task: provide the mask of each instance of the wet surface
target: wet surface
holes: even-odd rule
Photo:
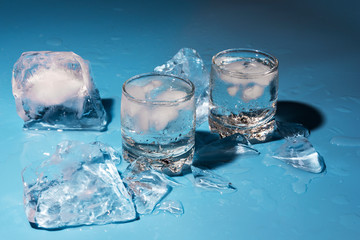
[[[360,7],[357,1],[260,1],[253,2],[237,1],[202,1],[182,2],[151,1],[147,2],[87,1],[86,6],[80,1],[71,2],[57,1],[19,1],[0,2],[0,127],[1,131],[0,186],[0,228],[3,238],[14,239],[112,239],[120,236],[125,239],[182,239],[186,236],[197,239],[357,239],[360,233],[360,210],[358,184],[360,180],[360,157],[358,124],[360,120],[359,71],[359,61],[360,19],[356,11]],[[175,211],[180,217],[174,217],[167,214],[147,215],[136,221],[124,224],[71,228],[55,232],[43,231],[31,228],[24,213],[21,170],[48,145],[53,146],[66,139],[89,142],[99,140],[111,145],[116,149],[121,149],[120,114],[121,87],[125,80],[137,74],[148,72],[169,59],[182,47],[191,47],[198,51],[209,71],[212,56],[222,50],[236,47],[257,48],[271,53],[279,59],[279,100],[277,116],[283,121],[300,123],[311,130],[309,140],[326,161],[326,172],[315,174],[301,171],[271,157],[271,151],[280,147],[283,142],[277,141],[253,145],[260,155],[233,158],[225,164],[214,164],[211,171],[229,180],[238,190],[229,194],[193,187],[191,174],[175,178],[183,185],[172,190],[170,197],[176,203],[158,207],[164,211]],[[31,50],[72,51],[90,62],[91,72],[106,110],[112,116],[106,132],[60,132],[26,131],[22,129],[23,121],[17,116],[14,99],[11,92],[11,78],[13,65],[22,52]],[[205,122],[197,131],[197,145],[203,145],[213,139]]]

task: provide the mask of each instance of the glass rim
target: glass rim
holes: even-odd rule
[[[214,66],[222,72],[226,74],[236,75],[241,76],[259,76],[266,75],[270,74],[274,72],[278,69],[279,62],[277,58],[270,54],[261,50],[244,48],[233,48],[231,49],[227,49],[219,52],[215,55],[212,58],[212,65]],[[216,64],[215,60],[219,57],[228,53],[233,53],[236,52],[242,52],[260,54],[273,61],[274,62],[274,66],[269,69],[268,71],[260,73],[244,73],[235,71],[231,71],[223,68],[217,64]]]
[[[153,72],[149,73],[145,73],[136,75],[132,77],[125,81],[122,87],[122,93],[129,99],[138,103],[146,104],[161,105],[172,105],[180,103],[187,101],[193,97],[195,93],[195,87],[193,83],[189,80],[175,75],[169,74],[165,74]],[[152,77],[150,76],[168,77],[177,79],[183,82],[184,82],[190,86],[190,92],[187,92],[185,97],[179,98],[180,99],[166,101],[166,100],[159,101],[153,100],[145,100],[137,98],[133,96],[128,92],[126,91],[126,87],[130,82],[147,77]]]

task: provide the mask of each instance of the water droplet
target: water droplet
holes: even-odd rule
[[[337,111],[344,113],[351,113],[352,111],[352,110],[346,107],[341,106],[333,108]]]
[[[335,136],[330,140],[330,142],[331,144],[339,146],[355,147],[359,147],[360,145],[360,138],[356,137],[337,136]]]

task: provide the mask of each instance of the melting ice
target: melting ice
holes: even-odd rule
[[[296,168],[302,169],[302,170],[314,173],[319,173],[323,171],[325,167],[324,161],[321,155],[315,150],[313,146],[308,140],[308,139],[302,136],[297,136],[295,137],[289,137],[285,139],[285,143],[274,153],[273,157],[281,160],[288,164],[289,164]]]
[[[188,79],[194,83],[195,87],[196,118],[197,126],[198,126],[207,121],[208,115],[209,99],[208,101],[209,89],[209,74],[205,67],[203,61],[198,53],[194,49],[188,48],[182,48],[176,53],[174,57],[164,64],[155,68],[154,71],[156,72],[175,75],[180,77]]]
[[[206,169],[202,169],[194,166],[191,166],[192,173],[195,181],[194,182],[195,186],[207,189],[213,189],[217,190],[221,192],[228,191],[233,192],[231,191],[236,191],[236,187],[233,186],[231,182],[219,175],[211,171]]]
[[[24,127],[31,129],[52,129],[101,130],[105,129],[107,122],[106,113],[102,104],[99,93],[95,86],[91,77],[88,64],[79,56],[72,52],[58,52],[41,51],[37,52],[24,52],[13,67],[12,86],[18,115],[24,120]]]
[[[124,222],[136,219],[135,208],[131,198],[120,177],[114,164],[114,160],[119,162],[119,159],[112,148],[100,143],[87,144],[79,142],[64,141],[59,144],[55,152],[45,161],[38,165],[32,165],[25,168],[22,175],[24,187],[24,199],[25,209],[29,222],[40,228],[54,229],[71,226],[98,224],[103,224],[115,222]]]
[[[158,203],[172,190],[172,186],[176,184],[176,182],[171,180],[169,177],[164,174],[152,169],[150,165],[146,159],[141,157],[135,161],[131,163],[122,175],[125,183],[127,187],[130,191],[133,196],[134,203],[135,203],[137,212],[142,215],[147,214],[151,214]]]
[[[169,213],[173,215],[178,216],[182,215],[184,213],[184,209],[182,203],[179,201],[170,200],[166,200],[156,205],[156,207],[154,211],[154,214],[161,213],[159,212]]]

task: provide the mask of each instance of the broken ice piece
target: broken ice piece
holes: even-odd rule
[[[209,99],[209,74],[199,54],[194,49],[188,48],[183,48],[178,51],[175,56],[166,63],[162,65],[155,68],[153,71],[165,74],[170,74],[182,77],[188,79],[194,83],[195,87],[196,114],[196,125],[199,126],[206,121],[208,117]]]
[[[196,151],[194,163],[200,164],[213,161],[213,160],[218,161],[223,161],[229,158],[232,158],[241,155],[241,156],[250,155],[256,155],[261,154],[257,150],[251,147],[249,141],[241,134],[238,133],[233,135],[217,140],[206,145]]]
[[[154,214],[157,214],[161,212],[168,213],[169,213],[176,216],[180,216],[184,213],[184,209],[182,203],[179,201],[167,200],[165,201],[160,202],[162,203],[157,204],[155,210],[154,209]]]
[[[115,222],[124,222],[136,219],[136,212],[131,197],[128,193],[119,175],[111,157],[106,148],[102,148],[100,144],[87,144],[79,142],[65,141],[58,144],[56,151],[50,157],[39,165],[35,166],[30,166],[24,169],[22,174],[24,189],[24,201],[26,214],[29,222],[39,228],[52,229],[74,226],[97,224],[105,224]]]
[[[166,175],[155,170],[151,169],[150,165],[143,160],[145,158],[141,157],[139,159],[131,163],[126,170],[122,174],[124,182],[130,192],[133,195],[133,199],[136,206],[136,210],[139,214],[143,215],[152,213],[155,207],[172,189],[172,187]]]
[[[315,173],[319,173],[323,171],[325,167],[324,161],[321,155],[315,150],[313,146],[308,140],[308,139],[302,136],[292,137],[286,138],[286,142],[277,150],[273,156],[274,158],[279,159],[292,166],[299,169],[310,172]]]
[[[117,165],[121,163],[121,154],[113,148],[110,146],[106,144],[99,141],[95,141],[97,142],[93,142],[92,144],[98,146],[100,150],[104,155],[105,158],[110,159]]]
[[[15,98],[17,113],[24,121],[24,128],[46,130],[52,129],[71,130],[105,130],[107,122],[106,113],[102,104],[99,93],[95,86],[91,77],[88,64],[79,56],[72,52],[60,52],[41,51],[37,52],[24,52],[15,64],[13,69],[12,84],[13,94]]]
[[[192,173],[195,181],[194,182],[195,186],[208,189],[213,189],[217,190],[221,192],[228,191],[232,192],[238,190],[232,185],[233,184],[221,176],[216,174],[213,172],[209,170],[202,169],[194,166],[191,166]]]
[[[276,121],[277,132],[279,133],[281,137],[285,138],[302,136],[303,137],[307,137],[310,135],[309,130],[299,123],[295,123],[285,122]]]

